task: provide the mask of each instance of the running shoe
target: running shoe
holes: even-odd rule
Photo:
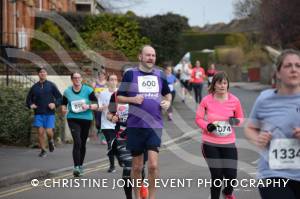
[[[230,195],[223,195],[224,197],[224,199],[236,199],[236,197],[232,194]]]
[[[54,140],[52,139],[48,141],[48,145],[50,153],[51,152],[53,152],[55,148],[54,144]]]
[[[47,157],[47,152],[46,151],[42,149],[40,153],[39,152],[39,157],[43,157],[41,158]]]
[[[143,183],[140,189],[140,195],[141,199],[147,199],[148,197],[148,189]]]
[[[83,165],[79,166],[80,176],[83,176],[84,172],[83,166],[81,166]]]
[[[75,177],[79,177],[80,175],[80,170],[79,166],[75,166],[73,170],[73,176]]]
[[[115,167],[110,167],[107,171],[108,173],[112,173],[116,172]]]

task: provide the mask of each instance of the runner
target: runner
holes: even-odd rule
[[[189,96],[192,89],[190,81],[191,77],[192,67],[190,63],[188,61],[184,60],[183,59],[182,64],[181,74],[180,79],[181,77],[180,81],[183,86],[182,89],[182,102],[185,103],[185,99],[188,94]]]
[[[62,96],[56,86],[53,82],[47,80],[47,72],[45,68],[38,68],[37,72],[39,77],[39,82],[35,83],[31,88],[28,94],[26,99],[26,103],[27,107],[34,110],[34,121],[33,126],[38,128],[38,140],[41,151],[39,154],[40,157],[46,157],[47,155],[45,143],[45,132],[47,132],[49,152],[53,152],[55,147],[53,137],[53,128],[55,128],[55,108],[59,106],[62,100]]]
[[[114,157],[115,155],[113,150],[111,150],[112,145],[112,141],[116,136],[115,127],[115,123],[113,123],[107,119],[108,107],[110,100],[111,96],[117,89],[118,80],[116,75],[109,75],[108,78],[108,84],[107,82],[108,87],[105,91],[101,92],[99,97],[98,100],[98,104],[103,107],[101,117],[101,130],[105,137],[107,142],[107,148],[108,152],[107,154],[109,159],[110,165],[108,172],[110,173],[115,171]]]
[[[213,62],[209,67],[208,71],[207,69],[207,73],[208,87],[209,87],[212,81],[213,76],[217,73],[217,70],[215,69],[215,65]]]
[[[244,117],[242,108],[239,99],[228,91],[229,87],[229,81],[225,72],[218,72],[213,78],[211,87],[209,89],[210,94],[204,97],[199,106],[196,113],[196,124],[203,130],[202,137],[202,153],[210,169],[211,177],[213,181],[226,179],[233,180],[237,178],[237,150],[235,144],[235,131],[233,126],[240,125]],[[225,198],[226,199],[235,199],[233,192],[233,188],[229,182],[228,186],[224,188],[222,192]],[[211,199],[219,199],[220,195],[221,187],[214,186],[213,182],[210,189],[211,195]]]
[[[97,102],[97,98],[95,96],[92,88],[82,83],[82,78],[79,72],[75,72],[71,74],[72,86],[68,87],[64,92],[63,97],[62,110],[63,114],[67,114],[67,120],[73,139],[73,156],[74,166],[73,175],[76,177],[83,175],[83,164],[85,156],[86,150],[86,143],[88,136],[91,123],[93,119],[93,115],[92,110],[98,110],[98,104],[93,104],[90,102]]]
[[[174,87],[175,84],[177,80],[175,76],[172,73],[172,66],[167,66],[165,69],[165,74],[167,78],[168,85],[171,92],[172,97],[172,101],[170,106],[168,110],[167,109],[168,116],[168,120],[171,121],[173,120],[173,114],[172,116],[173,110],[172,106],[175,98],[176,92],[176,91]]]
[[[104,68],[102,68],[101,71],[98,72],[98,76],[95,82],[92,83],[92,87],[94,88],[95,97],[96,96],[99,102],[100,94],[100,93],[108,89],[107,88],[106,82],[107,84],[106,77],[106,73]],[[97,134],[100,140],[101,144],[106,145],[107,143],[105,139],[105,137],[101,131],[101,111],[94,111],[95,119],[96,124]]]
[[[299,118],[300,112],[300,51],[290,50],[284,50],[279,56],[276,65],[278,84],[277,88],[263,91],[257,99],[250,115],[250,119],[246,126],[245,131],[246,137],[253,143],[261,149],[260,158],[258,166],[258,172],[257,177],[260,179],[269,179],[274,180],[287,179],[289,180],[286,186],[259,187],[259,191],[262,199],[280,199],[284,198],[293,199],[300,199],[300,122]]]
[[[155,199],[155,180],[158,176],[158,153],[161,142],[161,138],[163,125],[161,113],[161,109],[167,110],[169,108],[171,100],[171,96],[167,81],[163,72],[154,68],[154,66],[156,59],[156,54],[154,48],[148,45],[142,47],[139,56],[139,63],[138,67],[127,71],[124,75],[123,79],[117,94],[119,103],[129,103],[129,114],[127,122],[127,132],[128,140],[127,147],[131,152],[133,157],[132,164],[132,169],[131,176],[133,181],[142,180],[141,174],[144,162],[144,151],[148,151],[148,165],[149,187],[149,199]],[[135,198],[140,199],[139,190],[139,186],[134,187]]]
[[[199,104],[202,98],[202,93],[203,83],[205,76],[205,72],[203,68],[204,67],[201,67],[199,59],[198,61],[197,59],[195,67],[192,69],[191,78],[191,82],[193,90],[194,88],[195,100],[196,104]]]
[[[111,150],[113,150],[116,155],[118,159],[119,165],[124,168],[123,169],[122,177],[126,182],[132,178],[130,176],[132,164],[132,157],[130,151],[126,149],[127,137],[126,129],[127,127],[127,121],[129,109],[129,104],[121,104],[117,102],[116,96],[116,92],[114,92],[111,96],[111,97],[108,109],[109,111],[107,115],[107,119],[116,124],[115,131],[117,136],[113,139],[112,144]],[[126,199],[132,199],[132,188],[129,183],[124,186],[124,190],[126,197]],[[146,195],[148,194],[143,194],[141,189],[141,193],[140,196],[142,194],[141,198],[145,198],[146,199]],[[143,167],[142,177],[144,180],[144,169]],[[144,161],[146,162],[147,158],[148,157],[144,157]]]

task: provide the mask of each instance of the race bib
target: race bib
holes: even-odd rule
[[[158,78],[157,76],[147,75],[149,76],[138,76],[138,87],[139,93],[159,93],[159,89]]]
[[[86,104],[84,99],[81,100],[76,100],[71,102],[71,106],[72,112],[77,113],[86,111],[84,110],[83,109],[83,105]]]
[[[117,107],[117,114],[119,118],[119,121],[122,122],[126,122],[128,117],[128,115],[129,105],[127,104],[118,104]]]
[[[198,71],[195,73],[195,77],[198,79],[202,76],[202,72]]]
[[[216,125],[217,129],[214,131],[213,132],[215,135],[223,137],[223,136],[227,136],[227,135],[231,134],[232,130],[232,128],[230,124],[226,121],[217,121],[212,124]]]
[[[170,91],[173,91],[174,89],[174,85],[172,84],[168,84]]]
[[[300,141],[297,139],[288,139],[284,138],[286,139],[276,139],[272,140],[270,144],[269,157],[269,165],[271,169],[300,169]]]

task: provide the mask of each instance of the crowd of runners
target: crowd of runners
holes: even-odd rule
[[[92,122],[95,118],[96,128],[102,144],[107,144],[107,154],[109,161],[109,167],[108,172],[115,172],[115,158],[123,170],[122,179],[127,180],[137,180],[146,178],[149,180],[148,193],[143,195],[139,186],[131,187],[129,185],[124,187],[126,199],[156,198],[155,180],[159,175],[159,168],[158,164],[162,133],[164,127],[162,114],[164,110],[168,115],[168,120],[173,121],[172,104],[175,97],[175,84],[180,81],[182,102],[186,103],[186,97],[194,90],[194,100],[198,107],[196,112],[195,121],[201,130],[202,136],[202,153],[207,163],[212,180],[237,179],[238,150],[235,144],[235,126],[245,125],[245,136],[261,150],[258,168],[258,179],[290,179],[286,187],[260,187],[259,192],[263,199],[283,198],[296,199],[300,198],[300,122],[299,118],[300,110],[300,52],[293,50],[286,50],[278,57],[276,74],[277,84],[275,88],[263,91],[257,99],[251,113],[248,121],[244,121],[244,112],[239,99],[230,92],[230,83],[227,74],[221,71],[217,71],[213,62],[206,72],[198,59],[194,67],[184,59],[174,75],[173,67],[167,64],[163,71],[156,67],[156,51],[151,45],[144,45],[138,55],[139,63],[123,72],[121,83],[115,74],[106,74],[103,68],[99,73],[97,79],[91,86],[82,83],[82,76],[78,71],[71,74],[71,85],[61,94],[54,83],[47,80],[47,71],[43,68],[38,69],[39,81],[33,85],[28,94],[26,101],[28,107],[34,110],[35,115],[33,125],[38,128],[40,152],[39,157],[47,157],[47,151],[45,143],[45,133],[48,137],[48,146],[50,153],[55,150],[53,135],[53,130],[55,126],[55,111],[59,106],[66,118],[73,140],[73,159],[74,165],[73,174],[75,178],[84,175],[84,162],[86,150],[86,144]],[[228,185],[221,191],[221,187],[211,186],[210,191],[210,199],[219,199],[221,194],[227,199],[236,199],[232,185]],[[202,98],[202,90],[206,78],[208,86],[208,94]]]

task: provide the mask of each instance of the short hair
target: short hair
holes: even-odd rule
[[[288,55],[295,55],[299,57],[300,59],[300,52],[296,50],[292,49],[285,49],[287,50],[283,50],[279,56],[277,57],[276,66],[277,71],[279,71],[280,70],[283,63],[283,62]]]
[[[223,71],[221,71],[217,73],[213,76],[212,82],[210,86],[208,91],[209,93],[213,93],[215,92],[215,88],[214,88],[216,83],[219,82],[223,81],[221,80],[226,80],[228,82],[227,91],[229,88],[229,79],[227,73]]]
[[[154,49],[154,47],[148,44],[144,44],[146,45],[142,45],[139,50],[139,54],[143,54],[142,53],[145,47],[150,47]]]
[[[36,73],[39,73],[43,70],[47,72],[46,68],[42,67],[38,67],[36,71],[38,72]]]
[[[74,78],[72,77],[76,74],[79,74],[81,77],[81,75],[77,70],[76,72],[72,72],[70,76],[72,80]]]

